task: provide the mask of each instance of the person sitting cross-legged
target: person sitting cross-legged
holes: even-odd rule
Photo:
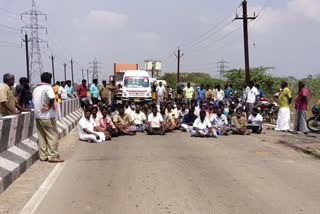
[[[170,132],[176,128],[176,127],[172,122],[171,118],[170,117],[166,112],[166,110],[164,106],[161,106],[160,109],[160,113],[163,119],[163,121],[165,129],[166,132]]]
[[[111,140],[111,137],[118,137],[118,131],[116,127],[109,116],[108,115],[108,109],[107,107],[103,107],[102,110],[102,117],[98,119],[97,123],[98,125],[103,131],[104,132],[108,134]]]
[[[99,132],[103,132],[105,135],[105,139],[107,140],[111,140],[111,136],[109,132],[106,129],[102,123],[104,123],[100,120],[102,120],[102,114],[100,118],[100,116],[98,116],[98,109],[97,107],[93,107],[91,111],[92,116],[91,116],[93,120],[94,120],[97,125],[95,129]]]
[[[237,107],[235,116],[232,117],[232,134],[241,135],[249,135],[253,132],[252,131],[251,129],[247,129],[247,118],[242,116],[242,112],[243,112],[241,108],[238,108]]]
[[[249,124],[247,128],[252,130],[252,132],[257,134],[261,134],[262,130],[263,118],[259,112],[260,111],[256,108],[253,108],[252,113],[249,117],[248,120],[248,124]]]
[[[211,122],[212,122],[213,127],[217,130],[219,135],[228,135],[229,127],[227,117],[223,114],[221,113],[223,112],[222,108],[218,108],[217,113],[213,115]]]
[[[217,137],[217,133],[216,132],[212,127],[212,125],[210,121],[206,116],[206,112],[205,110],[201,110],[200,113],[200,117],[196,119],[193,125],[193,129],[191,132],[191,136],[194,137]]]
[[[143,132],[145,131],[145,127],[146,121],[147,120],[146,115],[139,109],[141,108],[139,104],[137,104],[135,109],[136,110],[131,113],[131,114],[133,118],[132,118],[137,129],[137,132]]]
[[[183,131],[190,132],[193,130],[193,125],[194,121],[198,118],[194,113],[194,108],[191,108],[188,113],[188,114],[185,115],[183,119],[182,124],[181,126]]]
[[[97,125],[94,120],[91,116],[91,110],[90,108],[86,108],[84,113],[84,117],[81,118],[79,122],[79,134],[80,140],[85,141],[91,142],[100,143],[105,141],[105,134],[102,132],[98,132],[96,129]]]
[[[169,117],[171,122],[171,126],[169,128],[171,131],[176,129],[180,127],[179,121],[179,117],[178,113],[175,108],[174,110],[172,107],[172,103],[168,103],[167,105],[167,109],[166,113]]]
[[[152,108],[152,112],[148,117],[148,124],[146,129],[148,134],[153,135],[164,135],[166,130],[165,129],[164,121],[162,116],[158,111],[157,106],[154,105]]]
[[[113,121],[119,132],[119,134],[126,135],[135,135],[136,131],[136,127],[134,124],[132,117],[127,113],[125,113],[124,106],[122,105],[121,104],[118,108],[118,114],[114,117],[114,121]]]

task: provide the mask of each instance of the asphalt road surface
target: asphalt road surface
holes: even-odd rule
[[[301,213],[316,214],[320,213],[320,161],[282,146],[262,141],[252,136],[230,136],[217,139],[203,139],[191,138],[185,133],[176,132],[164,136],[151,136],[141,135],[133,137],[122,137],[107,143],[99,144],[90,144],[83,142],[79,142],[63,170],[34,213],[41,214],[72,213],[115,214],[151,214],[155,213],[190,214],[206,213],[231,214],[276,214],[281,213],[288,214]]]

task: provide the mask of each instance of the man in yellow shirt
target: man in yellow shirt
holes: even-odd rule
[[[0,116],[4,116],[16,114],[20,114],[21,112],[16,110],[16,100],[14,95],[11,89],[12,86],[14,85],[15,81],[14,75],[7,73],[3,75],[3,83],[0,88]]]
[[[184,98],[185,98],[188,104],[190,104],[192,99],[194,98],[194,94],[195,92],[193,86],[192,88],[190,83],[187,83],[187,88],[186,86],[183,90],[184,94]]]
[[[277,121],[277,126],[275,130],[282,131],[289,131],[291,123],[290,116],[290,105],[292,101],[292,97],[290,89],[286,86],[288,86],[287,82],[283,81],[281,85],[282,90],[283,89],[280,96],[279,97],[279,105],[278,103],[279,111]]]
[[[61,84],[60,81],[57,81],[55,86],[53,88],[55,94],[56,100],[59,100],[60,99],[59,94],[58,92]]]

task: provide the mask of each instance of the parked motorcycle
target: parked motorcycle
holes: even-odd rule
[[[310,131],[311,130],[312,132],[316,132],[320,133],[320,106],[314,106],[312,110],[313,116],[314,117],[309,118],[307,121],[307,125]]]
[[[259,111],[266,122],[268,122],[274,124],[276,123],[278,115],[278,111],[279,111],[277,102],[261,101],[260,101],[257,107],[258,107]]]

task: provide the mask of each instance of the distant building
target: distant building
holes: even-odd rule
[[[145,69],[149,74],[151,78],[152,76],[152,70],[153,72],[153,78],[160,78],[158,77],[162,76],[162,62],[159,60],[151,60],[147,59],[146,61],[145,59]]]

